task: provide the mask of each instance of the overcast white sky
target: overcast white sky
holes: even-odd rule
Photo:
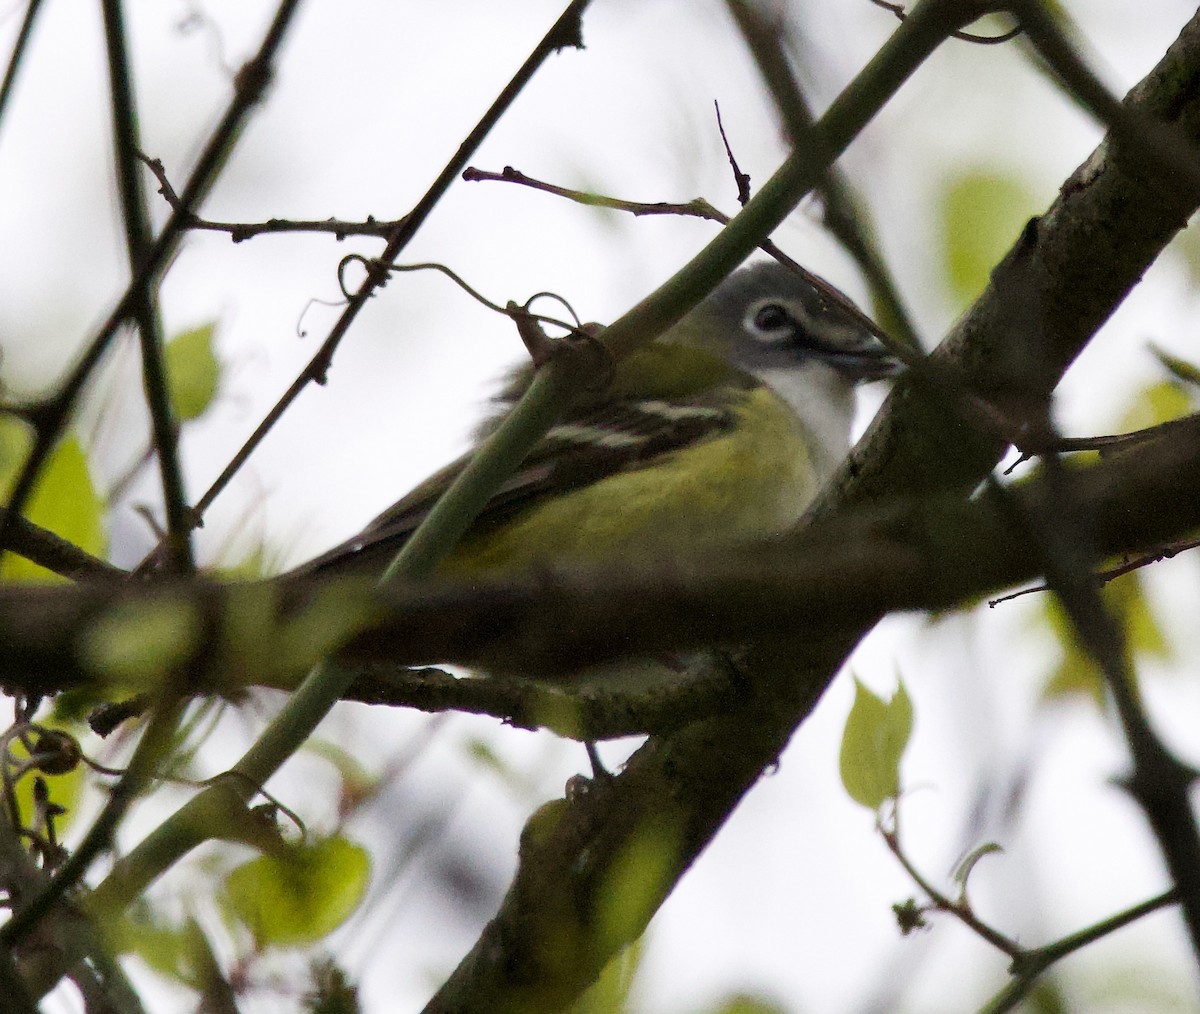
[[[1111,727],[1082,704],[1034,714],[1033,700],[1053,656],[1028,603],[926,625],[910,618],[887,621],[853,660],[854,673],[883,691],[903,672],[917,707],[917,737],[907,764],[905,823],[912,853],[931,876],[943,877],[962,848],[996,836],[1007,850],[980,867],[972,898],[999,927],[1033,944],[1160,890],[1163,875],[1133,807],[1107,783],[1125,764]],[[684,1014],[739,988],[776,999],[787,1011],[962,1010],[980,1003],[1003,982],[1005,961],[944,919],[918,939],[899,940],[888,906],[914,892],[837,782],[837,741],[853,690],[843,674],[773,774],[757,787],[652,924],[637,992],[640,1010]],[[216,219],[396,217],[408,210],[564,4],[532,0],[515,4],[308,0],[283,52],[277,80],[203,212]],[[296,562],[343,538],[463,447],[489,382],[521,352],[506,323],[464,299],[441,276],[400,276],[371,302],[339,352],[326,387],[306,392],[212,511],[199,541],[207,560],[228,559],[261,543],[277,563]],[[743,169],[761,184],[784,156],[771,108],[719,3],[708,0],[596,0],[585,22],[586,50],[553,57],[471,162],[636,200],[686,200],[700,195],[731,212],[735,197],[711,113],[715,98]],[[523,818],[580,767],[583,752],[570,744],[460,718],[446,722],[349,832],[377,849],[376,887],[385,899],[332,941],[362,983],[368,1012],[416,1009],[470,945],[506,882]],[[49,0],[0,136],[0,335],[4,383],[19,393],[45,385],[111,306],[126,273],[109,162],[106,79],[96,6]],[[953,174],[983,166],[1019,177],[1039,212],[1100,133],[1013,48],[953,45],[940,52],[854,145],[843,164],[877,216],[882,245],[930,344],[956,316],[943,269],[937,201]],[[187,241],[163,288],[163,314],[170,333],[216,319],[227,373],[219,405],[185,435],[189,492],[198,496],[313,352],[339,310],[309,301],[338,299],[335,265],[347,252],[377,253],[378,242],[272,235],[241,244],[204,233]],[[403,258],[444,261],[498,302],[549,289],[569,297],[583,319],[610,320],[671,273],[713,232],[705,223],[619,217],[502,184],[457,184]],[[271,3],[135,1],[128,4],[145,148],[179,184],[229,95],[229,71],[257,46]],[[1160,262],[1062,385],[1059,418],[1072,434],[1111,430],[1140,385],[1158,377],[1146,339],[1194,359],[1197,303],[1182,257]],[[1070,5],[1106,81],[1121,93],[1148,71],[1194,9],[1186,0],[1080,2]],[[1196,1003],[1185,944],[1170,915],[1157,915],[1063,966],[1081,1010],[1150,1010],[1101,1004],[1094,991],[1139,963],[1162,974],[1162,987]],[[803,27],[815,101],[825,104],[894,30],[889,15],[864,0],[784,5]],[[1166,674],[1196,662],[1195,561],[1178,560],[1156,577],[1152,595],[1177,654],[1146,686],[1157,717],[1195,763],[1196,688]],[[88,417],[98,484],[110,482],[145,439],[128,362],[117,362],[90,399]],[[429,720],[348,705],[320,730],[377,772],[407,752]],[[786,250],[860,299],[866,294],[852,267],[804,211],[776,235]],[[318,828],[332,822],[319,788],[335,789],[328,764],[302,757],[272,787]],[[134,561],[150,538],[129,506],[111,520],[117,559]],[[1016,823],[1001,822],[1002,800],[990,796],[971,819],[982,786],[998,791],[1024,776],[1027,796]],[[516,789],[466,754],[480,736],[529,784]],[[0,22],[3,40],[13,37],[24,6],[12,2]],[[226,723],[218,742],[236,743],[254,718]],[[246,1010],[287,1010],[264,989]],[[418,857],[394,875],[387,864],[410,844]],[[179,30],[190,11],[202,11],[209,27]]]

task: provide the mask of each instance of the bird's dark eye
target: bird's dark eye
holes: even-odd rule
[[[753,331],[760,337],[771,338],[779,337],[793,330],[795,323],[792,316],[784,306],[776,303],[767,303],[756,310],[753,315],[751,321]]]

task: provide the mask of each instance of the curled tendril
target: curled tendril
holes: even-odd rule
[[[522,312],[539,323],[560,327],[575,337],[590,337],[568,302],[562,297],[552,292],[538,292],[522,305]],[[490,310],[511,318],[514,314],[508,308],[490,300],[466,282],[461,276],[445,265],[435,262],[423,262],[412,264],[394,264],[389,266],[388,270],[398,272],[433,270],[444,275],[475,300]],[[528,308],[537,298],[551,298],[562,304],[572,316],[574,323],[567,322],[554,317],[531,313]]]
[[[1019,24],[1013,28],[997,36],[985,36],[963,31],[956,31],[950,34],[953,38],[979,45],[998,45],[1008,42],[1023,33],[1023,27]],[[870,0],[873,4],[894,14],[898,20],[903,21],[907,19],[907,13],[903,5],[882,0]]]
[[[369,278],[377,274],[378,278],[375,288],[380,288],[386,283],[387,271],[380,270],[381,266],[379,260],[355,253],[347,255],[340,260],[337,269],[337,275],[339,287],[346,301],[350,301],[356,293],[350,291],[347,285],[345,273],[347,268],[353,263],[361,264],[366,271]]]
[[[556,293],[548,291],[541,291],[529,297],[523,305],[528,312],[536,300],[543,298],[550,299],[562,305],[569,314],[574,322],[572,333],[577,334],[583,330],[583,325],[573,307],[565,298]]]
[[[256,795],[261,795],[266,802],[254,807],[252,812],[272,821],[281,813],[296,827],[302,843],[307,842],[308,838],[307,826],[297,812],[286,805],[277,797],[266,791],[262,785],[248,778],[239,771],[231,770],[215,777],[196,784],[203,786],[209,785],[223,778],[231,778],[240,780],[254,791]]]

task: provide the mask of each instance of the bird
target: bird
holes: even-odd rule
[[[581,393],[529,454],[516,474],[498,489],[457,546],[437,565],[436,574],[445,577],[502,576],[539,568],[603,564],[649,556],[703,553],[788,532],[849,451],[856,384],[891,376],[900,367],[877,326],[830,283],[775,261],[760,261],[734,271],[685,317],[644,348],[613,364],[608,384]],[[469,459],[469,453],[427,479],[368,524],[361,533],[291,571],[292,576],[379,575]],[[513,372],[493,400],[493,411],[475,434],[479,441],[491,433],[533,380],[532,365]]]

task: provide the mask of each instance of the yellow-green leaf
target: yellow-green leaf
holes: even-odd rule
[[[1036,211],[1035,201],[1027,187],[1016,177],[987,169],[978,169],[962,173],[948,181],[941,208],[942,242],[946,271],[953,295],[965,306],[983,290],[995,265],[1016,240],[1026,222]]]
[[[102,556],[106,553],[106,537],[103,527],[103,504],[92,483],[83,449],[75,437],[67,436],[53,449],[42,471],[24,516],[93,555]],[[0,474],[4,487],[10,490],[31,446],[29,429],[14,419],[0,420]],[[0,564],[0,580],[39,582],[61,580],[49,571],[9,552]]]
[[[220,382],[221,366],[213,350],[214,323],[207,324],[182,332],[167,342],[165,349],[167,375],[172,405],[181,420],[195,419],[206,411],[214,397]]]
[[[290,848],[283,856],[261,856],[232,871],[225,880],[223,899],[225,907],[251,930],[260,945],[287,947],[303,946],[321,940],[348,918],[362,901],[369,880],[370,860],[365,850],[342,837],[334,836],[315,843]]]
[[[846,723],[840,750],[840,771],[843,784],[850,797],[864,807],[876,810],[887,800],[896,797],[900,790],[899,765],[911,733],[913,721],[911,702],[901,681],[891,701],[885,701],[855,679],[855,700]]]

